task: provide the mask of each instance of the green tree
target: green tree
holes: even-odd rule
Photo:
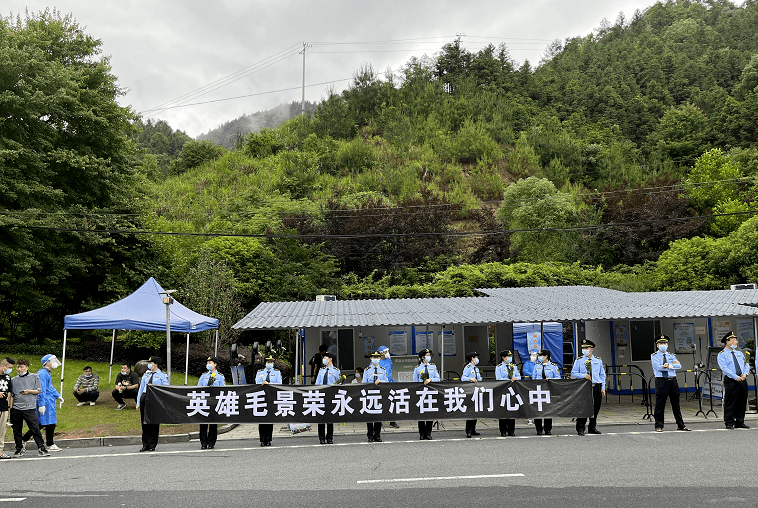
[[[72,17],[50,10],[15,18],[0,18],[0,186],[0,289],[0,324],[12,335],[45,337],[56,333],[64,314],[80,311],[126,293],[144,280],[145,272],[154,270],[158,259],[147,240],[119,234],[70,233],[58,229],[130,230],[141,227],[138,221],[128,220],[129,214],[138,213],[134,145],[128,140],[133,131],[134,112],[116,102],[123,93],[111,71],[108,59],[100,54],[102,42],[84,33]]]
[[[559,192],[549,180],[531,177],[518,181],[507,187],[504,193],[503,202],[497,213],[498,218],[504,223],[509,230],[533,230],[514,232],[511,238],[512,249],[517,252],[519,258],[533,262],[573,260],[581,237],[578,231],[562,231],[561,229],[576,225],[579,217],[579,208],[573,195]]]
[[[719,149],[712,149],[697,158],[694,167],[684,181],[687,194],[695,207],[702,211],[728,199],[737,197],[738,186],[736,180],[741,177],[741,172],[738,166]]]

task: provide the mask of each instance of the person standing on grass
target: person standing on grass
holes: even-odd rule
[[[9,455],[2,453],[4,447],[10,404],[12,401],[10,387],[11,381],[10,374],[12,373],[15,362],[12,358],[6,357],[0,361],[0,459],[8,459],[13,458]]]
[[[41,385],[41,392],[37,398],[37,413],[38,423],[40,427],[45,429],[47,451],[60,452],[61,450],[54,442],[54,433],[57,423],[57,418],[56,399],[63,403],[63,399],[53,386],[51,376],[51,370],[56,369],[62,365],[55,355],[49,354],[42,357],[41,362],[43,367],[37,372]],[[32,432],[30,429],[23,437],[23,449],[26,450],[26,444],[32,437]]]
[[[94,406],[99,396],[99,376],[92,373],[92,369],[89,365],[83,368],[83,374],[79,376],[74,387],[74,395],[79,402],[78,402],[77,406],[82,406],[89,405]]]
[[[11,379],[11,389],[12,405],[10,411],[10,418],[13,430],[15,445],[14,459],[24,456],[22,427],[25,421],[31,431],[38,448],[38,455],[45,457],[50,455],[46,447],[40,431],[37,416],[37,397],[41,392],[41,383],[37,374],[29,373],[29,361],[22,358],[17,361],[18,375]]]

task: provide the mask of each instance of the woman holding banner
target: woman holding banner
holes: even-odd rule
[[[431,363],[432,357],[432,352],[428,349],[424,349],[419,352],[420,364],[414,369],[413,378],[413,382],[423,382],[425,386],[432,382],[440,382],[440,377],[435,365]],[[432,440],[431,434],[433,421],[418,421],[420,440]]]

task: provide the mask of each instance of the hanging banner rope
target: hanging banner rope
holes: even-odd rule
[[[322,423],[448,419],[586,417],[594,415],[591,382],[585,379],[571,380],[551,379],[468,383],[406,383],[350,384],[327,386],[263,385],[234,385],[219,387],[148,386],[144,406],[144,423],[159,424],[297,423],[301,422]]]

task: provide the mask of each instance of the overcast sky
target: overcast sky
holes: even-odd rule
[[[461,32],[464,46],[473,53],[488,43],[506,43],[512,57],[520,64],[527,59],[536,66],[550,41],[589,34],[606,18],[613,24],[621,11],[629,19],[637,9],[644,11],[654,0],[511,0],[455,1],[443,0],[369,1],[211,0],[3,0],[0,9],[3,16],[52,8],[72,14],[87,33],[103,41],[103,53],[111,57],[112,70],[128,93],[120,99],[121,105],[129,105],[139,113],[159,106],[185,104],[153,115],[194,137],[239,116],[301,99],[303,41],[313,44],[306,52],[306,100],[318,101],[327,95],[328,82],[338,91],[347,86],[352,75],[363,64],[370,63],[377,72],[399,68],[413,56],[432,55]],[[216,82],[209,93],[187,95]]]

